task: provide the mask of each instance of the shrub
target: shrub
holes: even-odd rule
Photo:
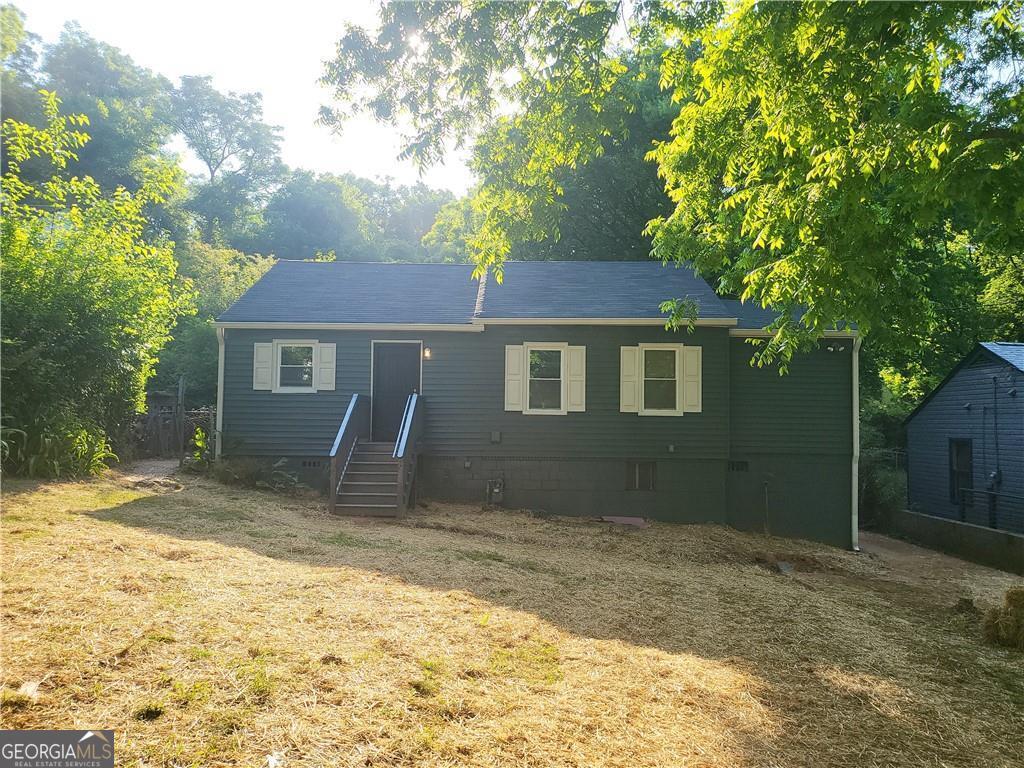
[[[136,410],[142,406],[145,383],[177,317],[191,309],[191,288],[178,280],[170,242],[147,233],[146,207],[165,199],[180,183],[179,172],[159,162],[146,168],[140,188],[132,194],[121,188],[107,195],[91,177],[66,179],[59,175],[89,137],[76,128],[86,125],[85,117],[60,115],[57,96],[44,92],[45,127],[39,128],[9,119],[4,121],[2,137],[8,168],[2,179],[3,220],[0,224],[0,250],[3,254],[3,385],[5,427],[25,433],[5,441],[4,469],[43,475],[84,474],[100,470],[113,455],[109,442],[128,435]],[[48,159],[56,174],[36,185],[21,175],[23,162]]]
[[[987,642],[1024,651],[1024,587],[1011,587],[1006,592],[1003,606],[990,609],[985,615],[982,626],[984,637]]]

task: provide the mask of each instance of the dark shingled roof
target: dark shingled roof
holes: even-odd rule
[[[738,319],[737,327],[742,330],[761,329],[772,323],[778,317],[778,313],[772,309],[767,309],[754,302],[743,302],[733,299],[719,299],[732,316]]]
[[[665,317],[658,307],[665,299],[688,298],[698,302],[700,318],[729,318],[735,316],[728,312],[709,285],[686,266],[665,266],[655,261],[609,262],[572,262],[539,261],[506,263],[503,283],[499,285],[493,275],[487,277],[480,318],[609,318],[656,319]]]
[[[1014,366],[1019,370],[1024,372],[1024,343],[1004,342],[982,342],[981,346],[990,352]]]
[[[765,308],[755,302],[743,302],[733,299],[720,299],[732,316],[737,318],[737,329],[746,330],[761,330],[776,320],[779,315],[777,310],[770,308]],[[835,331],[852,331],[857,329],[856,323],[849,322],[837,324]],[[796,314],[796,319],[799,319],[803,312],[802,308]]]
[[[736,316],[689,267],[664,266],[658,262],[506,262],[503,284],[490,275],[482,285],[472,278],[473,265],[280,261],[218,319],[223,322],[266,323],[468,324],[475,318],[556,319],[590,318],[663,319],[659,306],[665,299],[688,298],[698,302],[700,318],[722,319]]]
[[[479,283],[472,279],[473,265],[278,261],[267,273],[218,319],[225,322],[461,324],[472,321]]]

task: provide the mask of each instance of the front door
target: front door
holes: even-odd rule
[[[408,396],[420,388],[421,342],[373,342],[373,371],[371,429],[374,442],[393,442],[397,436]]]

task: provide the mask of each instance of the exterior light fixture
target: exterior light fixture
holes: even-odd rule
[[[423,350],[423,358],[429,360],[432,356],[432,352],[430,348],[426,346]]]

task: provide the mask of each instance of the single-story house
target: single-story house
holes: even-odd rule
[[[449,501],[494,502],[558,514],[644,516],[661,520],[716,523],[854,548],[857,541],[858,339],[854,331],[836,331],[793,360],[788,374],[751,366],[751,337],[765,336],[766,311],[721,298],[689,268],[650,262],[519,262],[505,264],[504,279],[472,279],[472,265],[280,261],[216,321],[220,355],[216,443],[219,456],[286,458],[292,467],[322,473],[337,512],[400,514],[414,485],[417,496]],[[693,330],[667,330],[659,304],[673,298],[689,298],[700,308]]]
[[[910,510],[1000,529],[1024,533],[1024,343],[988,342],[978,344],[916,408],[906,419],[908,482],[908,501]]]

